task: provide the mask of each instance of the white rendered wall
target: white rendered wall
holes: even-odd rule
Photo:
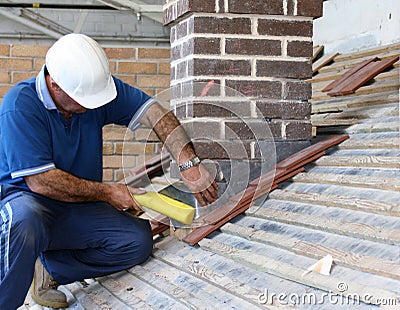
[[[334,52],[347,53],[369,48],[400,42],[400,0],[329,0],[324,2],[324,8],[323,17],[318,19],[314,20],[314,45],[324,45],[326,53]]]

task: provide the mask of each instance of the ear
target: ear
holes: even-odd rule
[[[50,86],[55,93],[60,94],[61,90],[62,91],[61,89],[58,85],[51,77],[50,75]]]

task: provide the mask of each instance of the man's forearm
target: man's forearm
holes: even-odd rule
[[[43,173],[25,177],[25,180],[29,188],[34,192],[55,200],[67,202],[78,202],[101,201],[105,201],[107,197],[109,190],[106,184],[101,183],[79,178],[72,175],[59,169],[54,169]]]
[[[158,104],[153,104],[148,110],[142,122],[146,125],[152,127],[169,152],[179,165],[181,165],[194,158],[196,154],[191,141],[183,127],[173,113],[164,109]],[[218,187],[213,177],[201,164],[181,172],[182,177],[186,185],[194,194],[197,200],[203,205],[213,202],[217,199],[218,195],[217,191]]]
[[[149,108],[149,110],[146,114],[146,125],[152,126],[155,132],[175,160],[180,164],[184,163],[191,159],[196,155],[190,139],[177,118],[171,111],[167,111],[157,104],[155,104]]]

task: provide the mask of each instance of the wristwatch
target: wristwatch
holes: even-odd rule
[[[192,167],[199,165],[201,162],[201,161],[198,156],[196,156],[191,159],[183,164],[178,166],[181,172],[186,170]]]

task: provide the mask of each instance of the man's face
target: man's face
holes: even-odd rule
[[[74,100],[66,93],[50,78],[51,80],[51,86],[53,91],[54,97],[53,99],[57,107],[61,112],[72,115],[73,114],[78,113],[82,113],[86,112],[86,109],[77,102]]]
[[[57,95],[57,100],[59,104],[61,109],[68,113],[73,114],[78,113],[82,113],[86,112],[86,108],[85,108],[78,103],[69,96],[60,88],[59,90],[60,90],[58,94]]]

